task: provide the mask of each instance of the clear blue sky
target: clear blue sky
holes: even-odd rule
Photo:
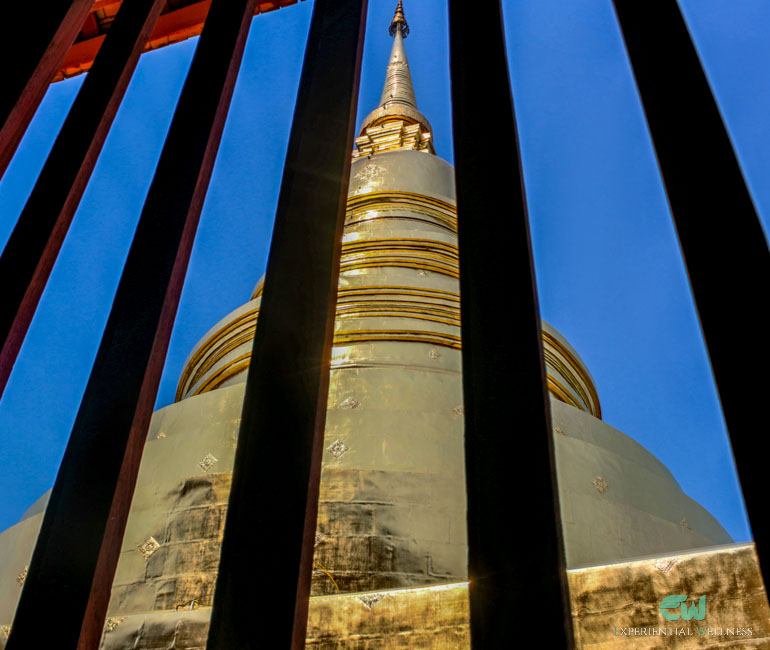
[[[660,180],[610,0],[504,0],[509,59],[520,130],[543,317],[563,333],[583,357],[596,380],[606,421],[638,440],[668,465],[687,492],[709,509],[738,541],[750,538],[708,363]],[[60,256],[0,407],[0,530],[13,524],[33,501],[51,486],[94,357],[126,253],[195,44],[196,38],[143,56]],[[255,18],[203,215],[157,404],[170,404],[183,363],[192,346],[213,324],[244,301],[263,272],[312,3],[308,2]],[[683,0],[682,4],[766,229],[770,212],[770,61],[770,4],[763,0]],[[438,155],[452,161],[445,0],[405,0],[405,9],[412,31],[406,43],[420,108],[432,123]],[[0,188],[0,245],[4,245],[65,115],[82,81],[82,77],[52,85]],[[391,41],[386,32],[396,0],[371,0],[358,121],[378,103]],[[489,140],[491,162],[495,146],[494,125],[479,124],[479,133]],[[746,305],[747,330],[758,327],[755,306]],[[729,224],[730,215],[710,215]]]

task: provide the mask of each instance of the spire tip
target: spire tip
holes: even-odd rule
[[[406,38],[409,33],[409,27],[404,15],[403,9],[402,0],[399,0],[393,19],[388,30],[391,37],[394,37],[397,31],[400,31],[403,38]]]

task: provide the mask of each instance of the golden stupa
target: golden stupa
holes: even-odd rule
[[[452,165],[435,156],[431,125],[418,109],[404,46],[408,28],[400,0],[389,31],[394,40],[380,105],[365,118],[353,155],[342,252],[307,642],[313,648],[469,648],[457,215]],[[724,636],[652,636],[630,638],[617,630],[675,626],[660,616],[660,599],[671,593],[709,594],[708,626],[752,629],[752,635],[732,635],[729,647],[770,648],[767,602],[752,544],[735,544],[713,516],[683,492],[667,468],[635,441],[602,422],[600,403],[592,377],[576,351],[553,327],[543,323],[543,340],[552,410],[560,496],[577,646],[600,649],[631,642],[635,648],[724,646]],[[101,647],[107,649],[205,648],[245,382],[262,290],[261,281],[250,300],[215,325],[191,351],[180,380],[175,403],[156,412],[152,419],[115,580]],[[45,496],[15,526],[0,535],[0,623],[10,624],[45,506]],[[512,626],[511,647],[547,647],[547,639],[523,641]],[[524,531],[537,544],[537,522],[530,522]],[[254,589],[270,591],[255,574]]]

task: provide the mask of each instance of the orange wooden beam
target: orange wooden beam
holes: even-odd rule
[[[200,0],[184,7],[167,12],[161,16],[146,46],[145,51],[157,49],[193,37],[198,36],[201,32],[212,0]],[[57,81],[84,73],[90,68],[105,38],[105,33],[78,41],[73,45],[67,54],[60,70],[52,81]],[[257,4],[255,15],[295,4],[300,0],[265,0]],[[111,0],[96,0],[92,12],[121,4]]]

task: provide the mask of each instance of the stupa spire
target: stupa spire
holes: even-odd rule
[[[400,0],[397,10],[389,28],[390,35],[394,37],[394,41],[386,73],[386,78],[380,104],[381,108],[392,104],[405,104],[415,109],[417,105],[413,84],[404,45],[404,39],[410,30],[404,16],[401,2]]]
[[[408,35],[409,29],[403,10],[402,0],[399,0],[394,17],[389,28],[389,34],[393,37],[398,29],[404,38]]]
[[[403,39],[409,34],[409,27],[405,17],[402,0],[399,0],[395,13],[388,30],[394,40],[386,72],[385,82],[379,106],[366,117],[362,125],[360,136],[356,141],[360,154],[387,150],[408,148],[433,152],[430,123],[417,108],[417,102]],[[371,129],[389,125],[393,128],[399,122],[402,128],[402,135],[407,135],[406,139],[398,137],[399,146],[393,146],[395,142],[390,142],[385,146],[366,146],[374,143],[368,142]],[[405,127],[409,127],[409,133],[403,132]]]

